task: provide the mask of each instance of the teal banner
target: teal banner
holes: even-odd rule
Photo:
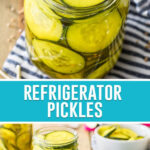
[[[118,80],[114,81],[108,80],[53,80],[31,81],[27,80],[15,81],[8,81],[0,80],[0,122],[60,122],[58,121],[65,122],[119,122],[150,122],[150,81],[142,81]]]

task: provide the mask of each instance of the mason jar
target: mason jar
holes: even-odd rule
[[[0,150],[32,150],[32,125],[30,124],[2,124],[4,125],[0,125]]]
[[[33,137],[33,150],[78,150],[78,144],[77,142],[78,136],[76,131],[72,129],[62,126],[51,126],[47,127],[41,128],[36,131],[34,136]]]
[[[28,51],[29,52],[31,61],[42,71],[48,75],[53,78],[66,79],[73,78],[73,79],[77,78],[81,79],[84,78],[88,79],[103,78],[113,67],[117,61],[122,49],[123,36],[124,24],[128,10],[129,0],[89,0],[91,1],[83,0],[25,0],[25,5],[26,35],[26,43]]]

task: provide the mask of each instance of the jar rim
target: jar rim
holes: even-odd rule
[[[74,142],[78,139],[78,136],[77,131],[74,130],[74,129],[61,125],[54,125],[56,126],[52,125],[54,126],[49,126],[41,128],[39,128],[39,129],[35,131],[35,133],[33,137],[34,142],[35,142],[41,145],[41,146],[48,147],[60,146],[64,146],[70,144]],[[55,132],[53,131],[67,131],[73,134],[75,136],[72,138],[70,138],[68,142],[66,142],[62,140],[62,143],[57,143],[59,144],[55,143],[51,143],[50,141],[43,139],[37,136],[39,135],[43,135],[41,134],[47,133],[47,134],[51,132]]]
[[[43,0],[48,4],[53,6],[51,7],[53,7],[58,10],[62,12],[75,13],[75,14],[79,13],[82,14],[86,13],[84,14],[88,13],[88,14],[92,13],[96,13],[105,11],[116,5],[120,0],[105,0],[99,4],[93,6],[87,7],[71,7],[66,5],[60,4],[62,3],[57,2],[54,0]]]

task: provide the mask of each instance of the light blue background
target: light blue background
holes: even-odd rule
[[[65,81],[51,80],[49,81],[0,81],[0,121],[3,122],[57,122],[61,121],[66,122],[79,122],[77,121],[83,122],[93,121],[96,122],[103,121],[125,122],[123,121],[134,122],[146,122],[150,121],[150,81],[93,81]],[[60,84],[62,85],[67,84],[71,85],[72,84],[86,84],[87,86],[91,84],[97,85],[100,84],[105,85],[109,84],[112,85],[116,84],[117,85],[121,85],[122,89],[122,101],[102,101],[103,105],[103,117],[99,119],[97,118],[59,118],[59,119],[54,116],[51,118],[47,118],[47,110],[48,100],[44,101],[24,101],[24,85],[28,85],[39,84],[39,85],[44,84],[56,84],[54,85]]]

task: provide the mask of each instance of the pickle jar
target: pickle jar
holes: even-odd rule
[[[114,66],[117,61],[122,49],[123,36],[124,24],[128,10],[129,0],[26,0],[24,5],[25,9],[26,31],[26,43],[27,47],[30,57],[31,61],[42,71],[48,75],[53,78],[64,79],[77,79],[75,78],[84,79],[82,78],[88,79],[103,78]]]
[[[2,124],[4,125],[0,125],[0,150],[32,150],[32,125],[30,124]]]
[[[47,127],[41,128],[36,131],[34,136],[33,137],[33,150],[78,150],[78,144],[77,142],[78,136],[76,131],[72,129],[62,126],[51,126]]]

